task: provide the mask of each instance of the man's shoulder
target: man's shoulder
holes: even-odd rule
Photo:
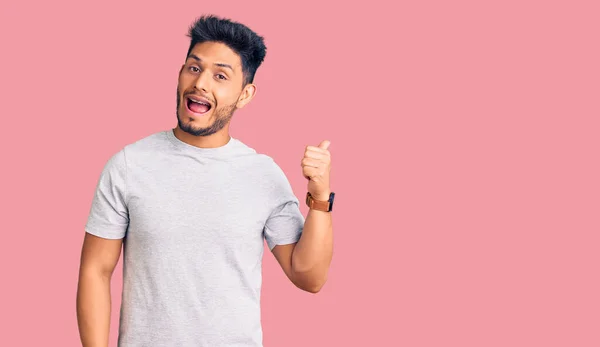
[[[237,138],[235,138],[239,148],[243,148],[243,152],[247,155],[247,159],[248,159],[254,163],[256,167],[264,169],[270,171],[274,169],[277,165],[272,157],[266,153],[262,152],[247,144],[243,141]]]
[[[127,166],[128,159],[130,159],[135,154],[156,146],[164,135],[164,131],[159,131],[133,141],[121,145],[111,152],[106,160],[105,166],[105,170],[111,170],[117,168],[123,168]]]
[[[156,131],[153,133],[144,136],[130,142],[123,147],[123,150],[127,152],[145,151],[159,148],[163,148],[168,141],[167,135],[165,130],[160,131]]]
[[[246,157],[247,161],[240,161],[240,162],[245,162],[244,167],[252,171],[252,176],[258,175],[263,179],[275,183],[287,182],[287,176],[275,157],[265,151],[258,150],[251,147],[239,140],[237,140],[241,146],[248,148],[248,156]]]

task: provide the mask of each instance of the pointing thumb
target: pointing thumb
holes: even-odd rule
[[[330,141],[326,140],[325,140],[321,142],[318,147],[322,149],[328,149],[329,145],[330,145]]]

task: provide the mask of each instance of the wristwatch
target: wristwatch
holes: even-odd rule
[[[307,192],[306,198],[306,202],[307,206],[311,209],[317,210],[325,212],[331,212],[333,207],[335,193],[331,192],[327,201],[317,200],[314,199],[310,193],[311,192]]]

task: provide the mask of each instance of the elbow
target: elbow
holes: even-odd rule
[[[320,292],[324,286],[327,280],[325,277],[324,279],[316,281],[314,280],[310,280],[304,281],[300,283],[296,283],[296,286],[302,290],[309,293],[315,294]]]
[[[323,285],[319,285],[310,287],[304,289],[305,291],[313,294],[317,294],[322,289]]]
[[[292,263],[292,276],[294,284],[300,289],[309,293],[315,294],[321,291],[328,279],[328,268],[324,268],[323,264],[308,266],[297,261]]]

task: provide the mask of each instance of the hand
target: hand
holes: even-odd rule
[[[308,179],[308,192],[312,195],[314,199],[325,201],[329,199],[330,191],[330,176],[331,160],[330,153],[328,149],[330,142],[326,140],[320,143],[318,147],[312,146],[307,146],[301,164],[302,170],[304,177]]]

